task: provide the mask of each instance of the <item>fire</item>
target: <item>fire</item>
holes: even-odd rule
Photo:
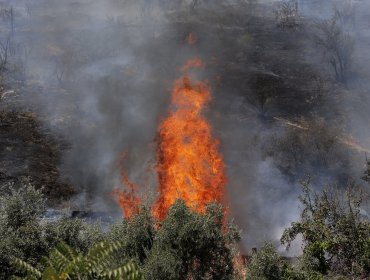
[[[175,81],[172,91],[171,110],[168,116],[161,124],[158,131],[157,162],[157,168],[159,184],[159,198],[154,207],[154,215],[160,219],[164,218],[170,206],[178,199],[183,199],[188,207],[196,211],[203,211],[207,203],[215,201],[221,202],[226,181],[225,170],[223,159],[218,150],[219,141],[212,136],[210,124],[202,114],[211,98],[210,88],[206,82],[193,81],[187,74]],[[204,67],[204,63],[199,59],[193,59],[188,61],[181,70],[186,71],[194,67]]]
[[[121,170],[120,177],[121,175],[121,184],[126,186],[126,189],[122,191],[120,188],[115,188],[112,193],[112,194],[117,201],[123,213],[125,218],[130,218],[139,212],[139,208],[140,206],[141,200],[137,192],[138,190],[138,186],[132,182],[130,180],[126,171],[125,170],[123,165],[128,155],[127,151],[124,151],[117,160],[115,164],[117,169]]]
[[[193,68],[204,68],[205,66],[204,62],[199,58],[193,58],[195,59],[190,59],[181,67],[181,71],[183,72],[187,72],[189,70]]]
[[[186,38],[186,40],[187,44],[191,45],[195,45],[197,43],[197,39],[194,33],[191,32],[191,34],[190,32]]]
[[[159,126],[156,156],[156,169],[158,173],[159,189],[159,197],[152,209],[155,217],[161,220],[165,217],[170,206],[178,199],[184,200],[187,206],[196,211],[202,212],[207,204],[215,201],[221,203],[224,196],[224,187],[226,182],[225,169],[223,159],[218,150],[219,141],[212,136],[210,123],[204,118],[203,113],[211,99],[211,93],[207,82],[193,81],[187,73],[176,81],[172,90],[171,107],[169,114]],[[114,194],[126,218],[130,218],[138,212],[141,201],[137,193],[138,187],[130,181],[126,173],[121,172],[122,184],[126,186],[126,191],[115,190]],[[202,68],[206,67],[201,59],[195,58],[187,61],[180,71],[187,72],[194,68]]]
[[[127,189],[123,191],[122,191],[117,188],[113,191],[113,196],[116,198],[118,203],[121,208],[125,218],[130,218],[139,212],[139,208],[141,201],[140,197],[137,195],[137,191],[138,187],[133,183],[129,180],[128,176],[125,172],[121,172],[121,179],[123,184],[126,185]]]

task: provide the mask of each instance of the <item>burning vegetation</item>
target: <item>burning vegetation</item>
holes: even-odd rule
[[[187,206],[194,210],[204,211],[206,205],[212,202],[221,202],[224,196],[224,187],[226,182],[225,169],[223,159],[218,150],[219,141],[213,138],[210,125],[202,114],[211,98],[210,89],[206,82],[193,82],[188,74],[176,81],[172,90],[172,96],[171,103],[172,109],[169,115],[162,123],[159,128],[157,155],[157,167],[159,182],[159,198],[155,206],[155,215],[163,220],[170,206],[178,199],[184,200]],[[196,60],[191,60],[190,65],[201,67],[203,62]],[[183,70],[189,70],[189,62]]]
[[[368,56],[370,4],[365,1],[335,0],[321,1],[273,0],[139,0],[135,1],[53,0],[4,0],[0,5],[0,280],[15,276],[25,279],[265,280],[274,279],[368,279],[370,275],[370,226],[368,192],[370,161],[366,160],[370,150],[369,99],[370,73]]]
[[[215,202],[221,203],[225,197],[224,190],[226,182],[225,167],[223,159],[218,150],[219,141],[212,136],[211,125],[203,115],[211,98],[210,88],[207,82],[193,81],[189,74],[193,68],[203,68],[204,64],[200,58],[189,59],[181,69],[184,76],[175,81],[171,95],[171,109],[169,114],[159,126],[157,140],[156,171],[158,175],[158,198],[153,207],[153,214],[160,220],[164,219],[170,207],[179,199],[183,200],[188,207],[195,211],[204,212],[206,205]],[[123,172],[122,181],[127,188],[124,192],[118,190],[114,192],[126,218],[130,218],[137,212],[140,201],[138,197],[138,187],[129,180],[127,174]]]

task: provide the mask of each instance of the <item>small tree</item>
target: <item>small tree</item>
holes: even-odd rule
[[[252,255],[251,260],[247,266],[247,280],[271,280],[294,279],[299,279],[299,277],[295,274],[293,269],[288,262],[281,257],[276,251],[274,247],[271,243],[266,243],[262,248]]]
[[[46,200],[41,191],[35,189],[29,181],[26,180],[20,183],[19,190],[14,190],[16,186],[11,185],[12,193],[0,196],[0,279],[8,279],[15,271],[11,264],[12,259],[17,258],[22,259],[31,265],[37,265],[41,257],[47,254],[47,252],[57,244],[61,242],[65,242],[74,247],[80,252],[85,252],[90,248],[92,244],[101,241],[103,237],[100,227],[96,225],[89,225],[81,220],[75,219],[64,219],[57,221],[46,223],[39,222],[45,210]]]
[[[298,26],[298,4],[297,0],[285,0],[278,4],[278,5],[275,11],[275,15],[277,22],[278,26],[284,28],[294,28]]]
[[[179,200],[170,209],[168,215],[161,225],[154,239],[153,246],[144,265],[144,271],[145,279],[171,279],[175,280],[198,279],[213,279],[215,280],[232,279],[234,273],[233,268],[233,256],[236,243],[239,239],[239,232],[232,226],[226,226],[224,223],[223,211],[221,207],[217,205],[209,205],[204,214],[199,214],[192,211],[186,206],[184,202]]]
[[[40,190],[35,190],[29,181],[24,181],[21,189],[17,191],[13,190],[12,194],[1,196],[0,199],[0,279],[6,279],[10,276],[13,270],[10,264],[11,260],[14,256],[26,259],[31,263],[35,265],[39,256],[47,252],[43,240],[42,231],[38,223],[38,219],[45,209],[45,200]]]
[[[369,184],[370,182],[370,161],[368,158],[366,161],[366,170],[364,172],[364,176],[362,178],[363,180],[368,182]]]
[[[343,0],[338,4],[334,6],[334,16],[343,26],[352,28],[355,26],[356,16],[355,6],[354,1],[350,0]]]
[[[0,73],[6,70],[7,65],[9,60],[11,44],[10,37],[6,37],[1,43],[0,41]]]
[[[340,25],[338,23],[338,17],[333,17],[332,19],[323,21],[317,25],[319,33],[315,38],[316,42],[324,51],[324,57],[327,61],[329,65],[333,68],[335,74],[336,80],[342,83],[347,84],[349,75],[351,68],[354,49],[354,42],[351,36],[348,32],[344,32]]]
[[[123,220],[113,225],[108,233],[106,238],[109,242],[118,241],[125,245],[118,252],[121,257],[127,257],[135,259],[142,264],[146,259],[148,254],[152,247],[154,241],[154,237],[156,233],[154,221],[150,212],[150,208],[144,206],[140,209],[139,213],[127,220]]]
[[[354,277],[358,277],[363,276],[368,277],[370,274],[370,224],[368,219],[362,215],[362,209],[364,197],[363,193],[355,194],[355,190],[351,185],[344,193],[326,189],[320,194],[311,190],[309,182],[303,182],[303,195],[300,196],[300,200],[303,206],[300,221],[292,223],[291,227],[285,230],[281,240],[282,244],[287,244],[287,250],[292,242],[299,234],[303,237],[303,255],[301,258],[301,265],[305,271],[314,271],[323,274],[341,274]]]

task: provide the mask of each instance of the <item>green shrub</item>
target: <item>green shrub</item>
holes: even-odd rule
[[[302,267],[305,271],[312,272],[316,272],[325,275],[332,274],[348,276],[357,278],[362,277],[368,277],[370,273],[370,225],[369,221],[362,213],[364,196],[361,190],[355,189],[351,186],[344,191],[335,191],[327,189],[319,193],[312,191],[308,181],[303,184],[303,195],[299,197],[303,207],[300,220],[296,222],[292,223],[291,227],[285,230],[281,240],[288,248],[292,241],[300,234],[303,238],[303,256],[300,258]]]
[[[86,251],[93,244],[103,239],[103,233],[98,225],[90,225],[78,219],[63,219],[58,221],[47,223],[40,223],[40,219],[46,208],[46,200],[40,190],[36,190],[28,181],[24,181],[21,189],[8,195],[0,196],[0,279],[6,279],[11,275],[15,273],[14,269],[11,265],[11,260],[15,257],[23,260],[32,265],[36,266],[42,256],[46,255],[48,251],[60,242],[64,242],[74,247],[79,251]]]
[[[224,219],[222,207],[213,204],[208,206],[204,214],[199,214],[190,210],[180,199],[170,209],[168,215],[160,225],[158,230],[155,235],[152,248],[148,253],[148,257],[144,264],[144,273],[145,279],[151,280],[160,279],[172,279],[176,280],[187,279],[233,279],[233,251],[239,238],[239,234],[233,226],[224,226]]]
[[[250,263],[248,263],[247,268],[247,280],[268,280],[299,279],[303,279],[295,273],[292,266],[277,253],[274,247],[271,243],[266,243],[261,249],[252,255]]]
[[[91,247],[88,252],[84,255],[76,251],[71,247],[64,243],[58,244],[50,253],[48,257],[42,259],[42,262],[39,266],[44,268],[40,270],[25,262],[17,258],[14,259],[13,264],[18,270],[24,274],[24,277],[15,277],[19,279],[25,279],[62,280],[66,279],[103,280],[137,280],[142,279],[141,274],[136,264],[132,261],[118,260],[116,253],[122,245],[118,242],[112,243],[100,242]]]

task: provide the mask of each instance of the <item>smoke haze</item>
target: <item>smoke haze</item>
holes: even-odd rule
[[[197,78],[209,80],[212,90],[213,100],[206,114],[212,125],[214,135],[220,139],[222,152],[227,166],[229,204],[233,218],[243,231],[243,245],[247,250],[269,239],[276,241],[285,227],[298,217],[300,187],[299,182],[310,174],[314,188],[320,189],[327,184],[344,185],[350,178],[359,184],[366,152],[353,149],[340,140],[351,136],[365,149],[370,148],[368,66],[369,20],[370,5],[364,1],[328,1],[321,5],[316,1],[299,1],[300,20],[307,26],[290,32],[277,28],[274,13],[276,1],[260,1],[259,5],[250,1],[202,1],[193,11],[190,7],[192,1],[159,1],[34,0],[30,1],[2,1],[0,8],[14,7],[14,29],[7,18],[3,18],[2,43],[11,35],[14,52],[10,59],[19,68],[13,69],[24,82],[21,101],[15,103],[16,107],[36,111],[44,126],[63,138],[69,145],[63,153],[59,167],[63,180],[70,182],[76,189],[76,195],[72,199],[74,206],[121,212],[110,194],[115,187],[121,187],[120,173],[123,169],[128,173],[130,180],[141,186],[143,193],[155,193],[157,185],[155,166],[155,142],[158,125],[167,114],[172,83],[180,74],[180,67],[188,58],[201,57],[206,63],[206,68]],[[320,33],[316,23],[333,18],[334,8],[341,9],[342,5],[353,5],[354,23],[340,22],[340,26],[351,35],[355,43],[352,66],[347,87],[334,80],[332,69],[325,60],[322,49],[314,41]],[[196,45],[187,45],[186,38],[191,31],[196,37]]]

